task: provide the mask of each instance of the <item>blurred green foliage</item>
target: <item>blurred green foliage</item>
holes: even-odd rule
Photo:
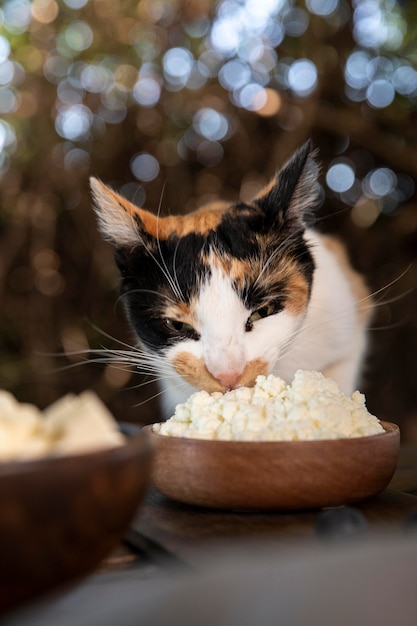
[[[392,0],[305,0],[218,0],[4,0],[0,9],[0,383],[20,398],[45,406],[65,392],[94,387],[119,418],[146,422],[156,420],[156,402],[144,402],[157,392],[152,384],[137,387],[147,380],[121,365],[96,362],[89,351],[133,341],[117,299],[118,279],[109,245],[100,240],[90,206],[88,176],[97,175],[137,203],[164,212],[185,213],[205,201],[220,197],[250,199],[301,142],[312,136],[322,159],[322,202],[316,226],[344,236],[356,266],[365,272],[379,304],[373,325],[370,354],[363,384],[370,409],[382,418],[400,422],[407,438],[417,438],[416,356],[417,212],[415,205],[417,69],[416,31],[417,4]]]

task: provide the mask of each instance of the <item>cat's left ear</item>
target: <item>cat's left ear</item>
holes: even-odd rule
[[[319,169],[316,159],[316,151],[313,147],[312,143],[309,139],[302,147],[298,149],[292,157],[280,171],[267,188],[253,202],[262,208],[270,222],[288,223],[302,227],[308,222],[311,215],[317,204],[319,193],[319,185],[318,181]]]

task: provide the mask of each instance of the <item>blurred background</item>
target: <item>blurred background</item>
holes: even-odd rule
[[[91,207],[87,178],[96,175],[138,204],[154,211],[161,202],[162,214],[188,212],[205,201],[220,197],[250,200],[299,145],[312,136],[322,158],[321,206],[317,214],[317,228],[344,237],[356,268],[364,272],[378,304],[372,324],[370,348],[361,388],[366,395],[369,409],[383,419],[400,423],[404,440],[417,441],[417,216],[415,182],[417,171],[416,116],[417,94],[417,4],[410,0],[217,0],[2,0],[0,10],[0,386],[43,408],[66,392],[94,388],[118,419],[146,423],[158,420],[156,384],[120,362],[106,362],[95,350],[124,348],[134,340],[117,301],[118,279],[111,247],[100,239]]]

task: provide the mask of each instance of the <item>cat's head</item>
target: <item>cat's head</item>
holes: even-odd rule
[[[220,391],[242,385],[252,386],[257,375],[269,373],[300,326],[305,315],[312,286],[314,263],[304,236],[306,216],[317,204],[317,166],[312,154],[311,145],[307,142],[281,170],[267,188],[249,203],[217,203],[208,205],[188,215],[159,217],[134,205],[95,179],[91,181],[100,227],[103,234],[115,246],[115,257],[122,276],[122,292],[129,319],[143,347],[151,353],[163,356],[182,377],[195,388],[211,391]]]

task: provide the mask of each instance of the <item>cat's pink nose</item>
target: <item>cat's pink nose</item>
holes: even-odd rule
[[[237,387],[241,376],[241,372],[237,373],[233,372],[231,373],[223,373],[216,376],[216,378],[221,385],[226,389],[229,390],[233,389]]]

